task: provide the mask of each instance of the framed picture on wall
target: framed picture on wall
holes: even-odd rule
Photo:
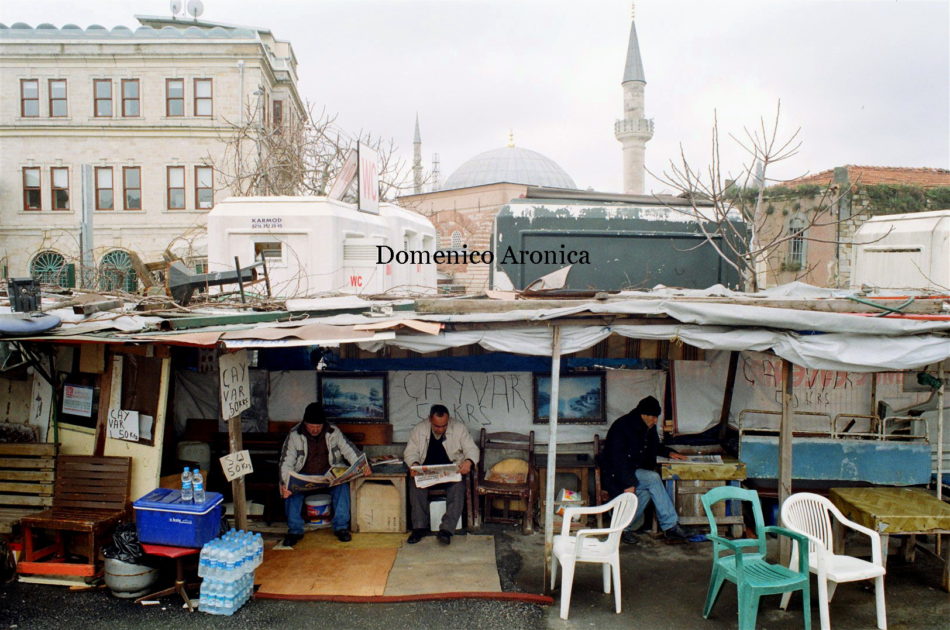
[[[320,372],[318,378],[318,399],[322,404],[327,417],[332,422],[351,422],[384,423],[388,422],[387,396],[387,373],[326,373]]]
[[[606,422],[605,388],[605,374],[602,372],[571,375],[561,375],[559,385],[558,408],[558,422],[578,424],[602,424]],[[548,423],[550,414],[551,390],[551,376],[535,374],[534,379],[534,423]]]

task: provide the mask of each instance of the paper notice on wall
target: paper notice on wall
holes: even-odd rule
[[[109,409],[107,422],[108,428],[108,436],[111,438],[134,442],[139,442],[139,412],[119,409]]]
[[[94,389],[92,387],[82,386],[64,385],[62,413],[67,414],[86,417],[92,417]]]

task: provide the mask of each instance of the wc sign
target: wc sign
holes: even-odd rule
[[[247,352],[243,350],[228,354],[224,354],[219,357],[219,375],[220,381],[219,385],[221,400],[221,409],[222,417],[226,419],[237,416],[244,410],[250,408],[250,387]]]
[[[358,205],[358,210],[379,215],[379,182],[378,155],[376,151],[365,144],[358,143],[358,184],[359,188]]]

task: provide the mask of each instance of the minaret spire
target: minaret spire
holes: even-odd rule
[[[621,83],[624,95],[624,117],[615,122],[615,137],[622,143],[623,157],[623,189],[625,193],[640,194],[644,193],[645,167],[645,145],[653,136],[654,129],[653,120],[644,118],[644,90],[646,83],[634,17],[636,6],[632,6],[631,23],[624,73]]]
[[[413,176],[413,190],[414,194],[422,193],[423,178],[422,155],[422,144],[419,123],[418,113],[416,113],[413,146],[413,164],[412,168]]]

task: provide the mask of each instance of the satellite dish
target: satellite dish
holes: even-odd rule
[[[183,5],[182,0],[170,0],[170,8],[172,16],[176,16],[182,12]]]
[[[187,7],[187,11],[193,18],[197,19],[203,12],[204,7],[202,0],[189,0]]]

